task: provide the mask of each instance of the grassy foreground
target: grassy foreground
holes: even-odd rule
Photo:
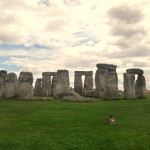
[[[103,101],[98,98],[96,103],[76,103],[62,102],[58,100],[51,101],[34,101],[4,100],[0,100],[0,150],[150,150],[150,99],[136,100],[129,100]],[[117,124],[113,125],[108,124],[108,118],[111,113],[117,118]]]

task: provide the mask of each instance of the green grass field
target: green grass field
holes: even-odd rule
[[[127,100],[105,101],[98,99],[96,103],[81,103],[61,102],[60,100],[48,101],[38,101],[4,100],[0,100],[0,150],[150,150],[150,98],[139,100]],[[108,118],[110,114],[114,115],[117,120],[117,124],[111,126],[108,122]]]

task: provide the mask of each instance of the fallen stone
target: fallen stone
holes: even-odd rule
[[[93,98],[90,98],[84,97],[80,95],[79,94],[72,91],[71,90],[70,95],[66,96],[65,95],[62,99],[63,101],[72,102],[95,102],[97,101]]]

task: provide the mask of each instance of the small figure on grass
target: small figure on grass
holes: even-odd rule
[[[114,116],[110,115],[109,118],[109,123],[112,124],[116,124],[116,118]]]

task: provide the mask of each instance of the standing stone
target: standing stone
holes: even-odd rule
[[[54,75],[52,78],[52,95],[55,96],[56,95],[56,91],[57,79],[57,75]]]
[[[95,76],[95,83],[97,96],[105,99],[118,99],[119,94],[118,89],[118,77],[116,71],[117,66],[116,65],[108,64],[98,64],[96,65],[98,69],[97,70]]]
[[[41,74],[43,75],[42,82],[42,95],[48,97],[46,96],[51,96],[52,95],[51,90],[52,92],[51,81],[51,75],[49,75],[49,72],[45,72]]]
[[[124,73],[124,93],[125,99],[132,99],[136,98],[135,91],[135,75],[130,73]]]
[[[104,91],[104,98],[107,99],[118,99],[119,94],[118,89],[118,77],[116,72],[114,71],[109,71],[108,73],[107,71],[106,80]]]
[[[83,94],[83,90],[82,77],[81,75],[75,75],[74,87],[74,91],[79,94],[82,95]]]
[[[68,70],[58,70],[57,73],[57,81],[55,89],[55,93],[56,92],[54,96],[61,98],[64,98],[62,97],[66,96],[70,94],[70,87],[69,74]]]
[[[42,96],[42,79],[40,78],[38,78],[35,83],[34,94],[34,96]]]
[[[7,98],[12,98],[18,96],[19,86],[17,78],[17,75],[14,73],[10,73],[6,75],[5,80],[4,93],[4,97]]]
[[[104,92],[106,83],[106,79],[107,73],[104,69],[97,69],[95,76],[95,84],[96,88],[97,96],[101,98],[104,98]]]
[[[33,95],[33,85],[32,87],[33,80],[33,76],[31,72],[22,72],[24,71],[20,72],[19,79],[19,94],[21,99],[26,99],[27,100],[32,99]]]
[[[93,90],[93,77],[91,76],[85,76],[84,87],[85,92],[86,91],[91,90]]]
[[[3,95],[5,82],[5,78],[7,74],[7,71],[3,70],[1,70],[0,73],[0,97],[4,96]]]
[[[145,77],[141,74],[139,75],[138,76],[138,77],[136,81],[135,87],[136,93],[137,98],[144,98],[145,96],[146,86]]]

